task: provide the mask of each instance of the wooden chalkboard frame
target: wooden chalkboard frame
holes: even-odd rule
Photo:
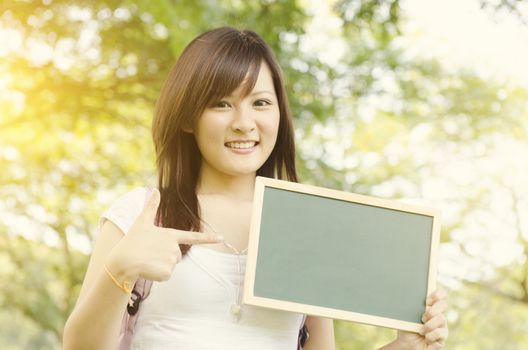
[[[259,252],[259,246],[262,211],[266,189],[272,188],[344,201],[403,212],[418,214],[432,217],[432,228],[430,244],[423,249],[429,249],[429,264],[427,282],[427,295],[436,289],[436,273],[438,249],[440,236],[440,212],[436,209],[402,203],[397,201],[378,198],[308,185],[261,177],[257,177],[256,180],[248,246],[248,253],[243,298],[244,304],[289,311],[318,316],[355,322],[419,333],[424,325],[418,322],[412,322],[370,314],[366,312],[352,312],[348,310],[342,310],[335,308],[312,305],[304,303],[281,300],[260,296],[256,296],[254,292],[257,267],[257,259]],[[422,308],[425,312],[425,295]],[[392,298],[390,291],[386,298]]]

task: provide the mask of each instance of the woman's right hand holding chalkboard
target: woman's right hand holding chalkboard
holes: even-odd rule
[[[448,307],[447,298],[447,292],[443,289],[439,289],[428,295],[426,302],[426,310],[422,318],[424,325],[421,334],[398,331],[398,337],[396,341],[399,345],[398,349],[421,350],[438,350],[445,346],[448,336],[448,328],[445,313]]]
[[[179,244],[201,244],[218,243],[224,240],[221,236],[161,227],[154,225],[160,200],[159,190],[153,189],[151,196],[142,212],[137,218],[127,233],[112,250],[106,261],[106,266],[117,279],[128,281],[132,284],[139,277],[149,280],[158,281],[165,281],[169,279],[176,264],[181,261],[182,255]]]

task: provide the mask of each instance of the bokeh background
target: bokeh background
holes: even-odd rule
[[[450,294],[448,350],[494,349],[528,349],[528,195],[528,8],[525,0],[343,0],[339,1],[293,0],[210,0],[180,1],[54,0],[32,1],[1,0],[0,13],[0,349],[60,349],[62,327],[75,302],[95,236],[99,215],[113,199],[136,186],[155,184],[153,150],[149,131],[153,108],[165,76],[184,46],[197,34],[212,27],[227,25],[252,28],[263,35],[276,53],[284,69],[296,126],[299,166],[302,182],[441,208],[443,215],[438,281]],[[393,330],[335,321],[338,349],[372,349],[394,338]]]

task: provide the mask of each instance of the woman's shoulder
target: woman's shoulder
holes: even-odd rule
[[[99,222],[99,230],[100,230],[105,220],[109,220],[119,227],[124,234],[126,234],[136,219],[142,211],[151,190],[149,187],[137,187],[117,197],[101,215]]]

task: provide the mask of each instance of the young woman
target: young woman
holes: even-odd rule
[[[116,349],[124,310],[130,298],[129,289],[139,277],[154,281],[149,297],[142,301],[131,349],[182,349],[191,350],[230,349],[297,349],[299,327],[303,320],[303,315],[240,304],[254,183],[257,175],[297,181],[294,159],[294,133],[280,69],[269,47],[255,32],[219,27],[198,36],[186,48],[171,71],[158,100],[152,129],[156,152],[159,190],[154,188],[145,206],[148,189],[138,188],[124,195],[103,213],[98,237],[76,305],[65,326],[64,349]],[[423,335],[403,332],[383,349],[437,349],[442,347],[447,337],[445,292],[436,292],[429,296]],[[332,320],[308,316],[305,321],[310,335],[303,349],[335,349]]]

